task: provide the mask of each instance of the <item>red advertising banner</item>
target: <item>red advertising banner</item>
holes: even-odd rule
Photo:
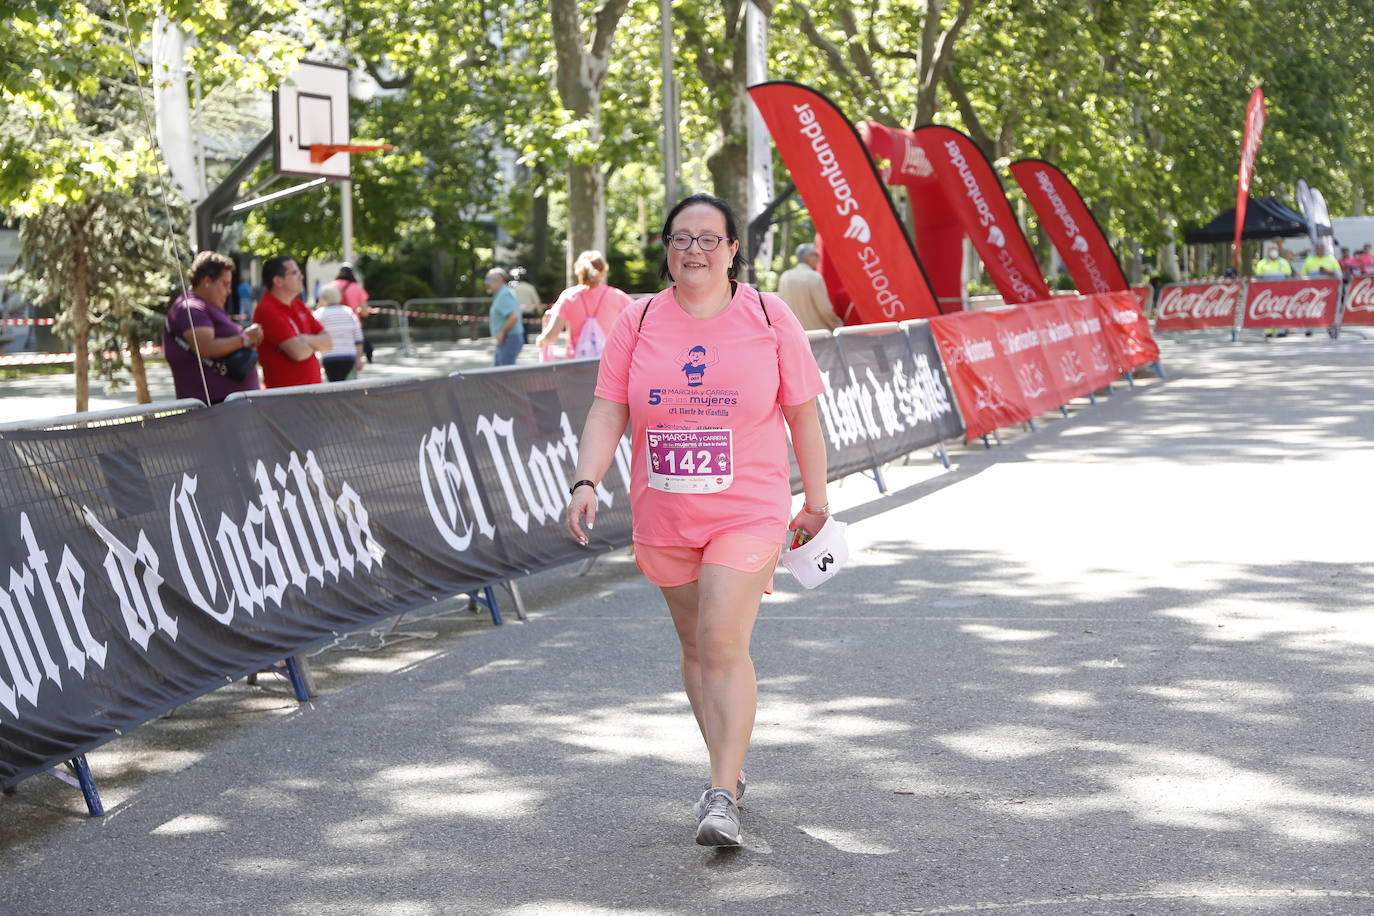
[[[1323,328],[1334,326],[1340,290],[1340,279],[1309,278],[1301,280],[1253,281],[1247,284],[1242,328]]]
[[[965,232],[976,247],[992,281],[1009,305],[1051,298],[1037,261],[1016,220],[1000,182],[986,157],[966,135],[954,129],[938,125],[928,125],[917,129],[915,134],[949,200],[958,214]]]
[[[1131,287],[1131,290],[1136,296],[1143,314],[1148,316],[1153,303],[1154,295],[1154,287],[1148,284]]]
[[[863,121],[856,126],[886,183],[906,187],[911,205],[912,226],[916,250],[933,290],[945,312],[960,311],[963,306],[963,225],[916,136],[912,131],[889,127],[875,122]]]
[[[1087,294],[1128,289],[1128,283],[1115,255],[1099,225],[1074,185],[1057,167],[1041,159],[1023,159],[1011,164],[1010,170],[1036,214],[1042,227],[1063,260],[1067,270],[1080,292]]]
[[[1011,368],[1030,416],[1034,417],[1058,407],[1069,399],[1061,395],[1055,380],[1056,374],[1048,363],[1046,354],[1041,345],[1040,335],[1036,323],[1023,307],[990,309],[986,313],[993,319],[996,330],[996,340],[1001,357]]]
[[[969,311],[931,318],[930,325],[966,425],[965,441],[970,441],[1000,427],[1031,419],[1032,415],[1022,396],[1020,385],[1011,366],[1001,355],[996,340],[997,327],[989,312]]]
[[[1063,298],[1028,304],[1022,307],[1037,328],[1046,359],[1055,375],[1056,384],[1064,401],[1085,395],[1103,386],[1099,382],[1101,373],[1093,371],[1089,350],[1075,325],[1074,309]]]
[[[1248,194],[1254,169],[1254,163],[1261,140],[1266,118],[1266,107],[1262,88],[1256,87],[1253,91],[1247,106],[1238,176],[1233,247],[1233,267],[1240,272],[1241,241],[1248,199]]]
[[[1091,297],[1102,311],[1103,318],[1121,360],[1117,367],[1123,372],[1128,372],[1139,366],[1158,361],[1160,353],[1139,300],[1132,290],[1095,295]]]
[[[1155,331],[1173,331],[1232,327],[1242,292],[1242,283],[1227,281],[1169,284],[1161,288],[1156,304]]]
[[[931,317],[942,311],[880,179],[853,125],[828,99],[813,90],[792,82],[778,81],[753,85],[748,90],[767,126],[816,227],[825,244],[826,252],[853,302],[858,324]]]
[[[1093,297],[1080,296],[1055,300],[1063,308],[1070,319],[1075,335],[1075,345],[1084,358],[1082,366],[1094,391],[1106,387],[1119,376],[1124,359],[1105,320],[1101,309]]]
[[[1365,326],[1374,325],[1374,276],[1361,276],[1352,279],[1346,293],[1344,311],[1341,321],[1342,325],[1358,325]]]

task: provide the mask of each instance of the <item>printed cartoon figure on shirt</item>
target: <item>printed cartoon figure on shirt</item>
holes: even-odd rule
[[[682,368],[689,387],[698,387],[702,386],[706,369],[717,364],[719,360],[718,348],[711,348],[709,359],[705,346],[698,345],[684,351],[677,356],[677,361],[683,363]]]

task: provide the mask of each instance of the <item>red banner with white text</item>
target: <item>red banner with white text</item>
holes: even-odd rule
[[[970,441],[1000,427],[1024,421],[1032,416],[1023,398],[1020,385],[1010,364],[1003,358],[995,341],[997,330],[995,321],[987,311],[970,311],[931,318],[930,326],[945,365],[949,380],[966,425],[966,441]]]
[[[1041,159],[1023,159],[1011,164],[1010,170],[1037,216],[1040,224],[1062,259],[1066,269],[1081,293],[1096,293],[1127,289],[1128,282],[1112,249],[1099,225],[1074,185],[1057,167]]]
[[[1116,343],[1121,360],[1117,368],[1124,373],[1139,367],[1159,360],[1159,350],[1139,300],[1133,291],[1126,290],[1101,295],[1094,297],[1105,319],[1115,332],[1112,336]]]
[[[1232,327],[1242,294],[1242,284],[1234,281],[1215,281],[1211,282],[1168,284],[1161,288],[1156,302],[1155,331],[1176,331]]]
[[[1241,243],[1250,186],[1254,170],[1254,163],[1261,140],[1266,119],[1266,105],[1262,88],[1256,86],[1247,105],[1238,175],[1233,248],[1233,268],[1240,273]]]
[[[767,125],[819,235],[823,237],[826,253],[853,302],[858,324],[931,317],[942,312],[918,259],[878,175],[854,127],[835,105],[815,91],[793,82],[777,81],[750,86],[749,93]]]
[[[1242,328],[1326,328],[1334,325],[1340,290],[1340,279],[1309,278],[1300,280],[1252,281],[1247,284]]]
[[[996,331],[996,341],[1001,359],[1011,367],[1030,417],[1034,417],[1056,408],[1067,401],[1067,397],[1062,396],[1056,383],[1056,373],[1052,370],[1042,347],[1038,328],[1026,308],[992,308],[984,313],[992,317]]]
[[[1158,360],[1158,351],[1130,290],[1086,296],[1062,297],[1021,305],[940,316],[929,321],[966,425],[966,440],[972,440],[998,428],[1030,420],[1069,401],[1105,387],[1136,366]]]
[[[1143,314],[1149,316],[1153,303],[1155,291],[1153,286],[1149,284],[1145,284],[1137,286],[1131,287],[1131,291],[1135,294]]]
[[[1367,326],[1374,325],[1374,276],[1360,276],[1352,279],[1346,293],[1345,304],[1341,324]]]
[[[1047,362],[1053,370],[1058,388],[1065,401],[1085,395],[1101,387],[1100,374],[1093,371],[1090,354],[1076,328],[1073,310],[1065,299],[1057,298],[1052,300],[1026,304],[1023,308],[1037,329]]]
[[[959,214],[949,199],[924,150],[913,132],[864,120],[856,126],[885,182],[906,188],[911,206],[911,216],[915,247],[932,288],[946,313],[961,310],[963,306],[963,243],[964,231]]]
[[[992,166],[971,139],[959,131],[939,125],[927,125],[916,129],[915,134],[948,198],[958,214],[965,231],[978,251],[992,281],[1009,305],[1051,298],[1037,261],[1018,223]]]

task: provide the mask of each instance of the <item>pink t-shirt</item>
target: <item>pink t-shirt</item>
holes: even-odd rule
[[[585,324],[589,317],[595,317],[603,335],[609,335],[621,313],[632,301],[628,295],[617,288],[602,284],[592,287],[578,285],[564,290],[550,310],[569,325],[569,345],[565,354],[570,358],[574,356]]]
[[[351,281],[341,278],[337,278],[331,283],[340,289],[342,303],[350,308],[356,315],[360,315],[361,306],[368,300],[369,294],[363,286],[355,281]]]
[[[717,315],[704,319],[691,318],[678,305],[672,288],[626,308],[611,333],[601,360],[595,395],[628,406],[632,439],[631,496],[634,541],[648,545],[701,547],[723,533],[747,534],[782,544],[790,516],[788,441],[780,406],[802,404],[823,392],[824,384],[802,326],[782,299],[739,283],[732,301]],[[687,429],[704,447],[685,454],[710,454],[715,461],[727,452],[732,481],[718,492],[670,492],[649,486],[650,432]]]

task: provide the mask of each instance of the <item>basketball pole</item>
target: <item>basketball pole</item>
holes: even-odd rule
[[[344,179],[339,182],[341,199],[340,204],[342,244],[342,260],[352,266],[354,262],[353,247],[353,210],[351,192],[351,179]]]

